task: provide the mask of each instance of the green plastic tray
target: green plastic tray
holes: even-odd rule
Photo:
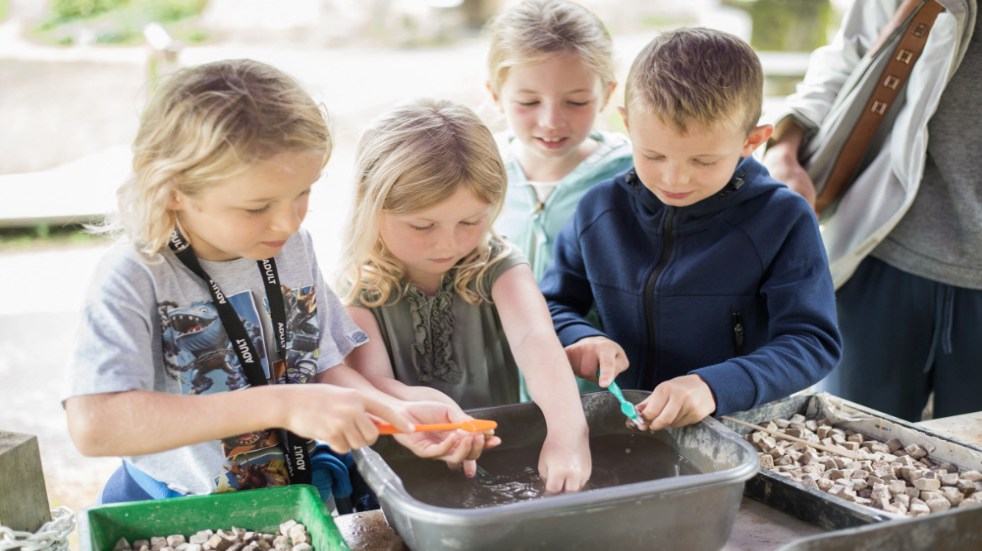
[[[188,537],[202,530],[230,530],[233,526],[274,534],[282,522],[292,519],[305,525],[312,537],[314,551],[349,551],[348,547],[315,488],[308,485],[294,485],[274,488],[111,505],[84,510],[80,520],[79,540],[82,551],[111,551],[120,538],[125,538],[132,544],[135,540],[178,534]]]

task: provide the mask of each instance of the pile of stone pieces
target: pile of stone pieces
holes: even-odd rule
[[[848,501],[894,514],[912,516],[982,503],[982,473],[974,470],[962,471],[949,462],[935,462],[928,458],[935,446],[914,444],[905,446],[897,439],[884,442],[869,438],[858,432],[836,428],[826,419],[809,419],[799,413],[788,419],[777,419],[765,424],[764,428],[830,447],[839,447],[856,453],[859,457],[852,459],[840,456],[796,442],[785,440],[762,431],[752,432],[745,437],[759,450],[761,467],[777,475]]]
[[[153,537],[148,540],[137,540],[131,545],[125,538],[121,538],[112,551],[270,551],[313,551],[310,535],[302,524],[289,520],[281,524],[276,534],[266,534],[235,527],[229,531],[221,530],[214,532],[210,530],[203,530],[185,539],[185,535],[172,535],[165,537]]]

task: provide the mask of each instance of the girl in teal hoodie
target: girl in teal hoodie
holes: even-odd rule
[[[519,247],[527,257],[538,282],[552,261],[554,240],[573,213],[581,197],[595,184],[614,177],[632,166],[630,143],[622,133],[593,131],[596,117],[606,106],[616,86],[611,39],[601,21],[590,11],[577,4],[563,0],[530,0],[517,5],[501,14],[491,26],[488,88],[497,106],[507,120],[510,129],[495,136],[508,174],[505,208],[495,227],[498,233]],[[599,391],[600,387],[588,380],[577,379],[580,392]],[[529,400],[523,385],[523,400]]]

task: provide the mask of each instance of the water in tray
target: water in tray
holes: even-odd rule
[[[542,443],[530,446],[491,450],[482,454],[479,463],[495,479],[491,481],[478,476],[468,479],[461,472],[450,472],[442,462],[413,458],[394,460],[389,465],[401,479],[408,493],[418,500],[431,505],[452,508],[473,508],[499,505],[544,496],[544,484],[538,475],[537,465]],[[593,465],[591,478],[584,491],[700,472],[668,443],[654,436],[645,434],[608,434],[591,437],[590,442]]]

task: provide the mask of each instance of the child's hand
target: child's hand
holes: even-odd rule
[[[540,476],[545,483],[545,495],[551,495],[561,493],[572,493],[580,491],[589,479],[591,474],[592,464],[588,434],[576,434],[569,431],[559,431],[549,430],[539,457],[538,469]]]
[[[451,470],[459,470],[463,464],[465,476],[473,477],[476,472],[476,460],[484,450],[498,446],[502,441],[491,431],[472,433],[459,431],[435,431],[395,435],[396,439],[419,457],[439,459],[444,460]],[[474,419],[455,405],[432,401],[408,401],[403,411],[406,418],[417,424],[454,423]]]
[[[692,374],[679,377],[660,383],[648,398],[638,405],[637,409],[644,425],[640,429],[660,430],[668,426],[678,428],[699,422],[716,410],[716,403],[712,391],[699,375]]]
[[[343,453],[374,443],[378,437],[378,429],[368,414],[376,416],[404,431],[412,431],[412,423],[388,405],[357,390],[325,384],[279,386],[289,392],[286,397],[284,427],[300,436],[324,441],[336,452]]]
[[[576,376],[598,383],[597,371],[600,367],[599,386],[606,388],[615,377],[628,368],[629,362],[624,351],[619,344],[605,337],[595,336],[582,339],[565,348],[568,359]]]

